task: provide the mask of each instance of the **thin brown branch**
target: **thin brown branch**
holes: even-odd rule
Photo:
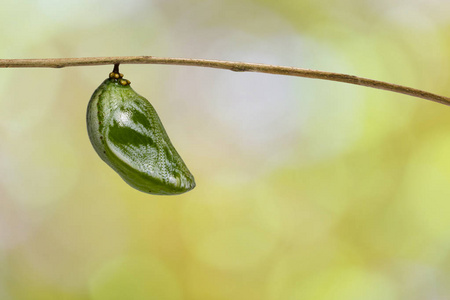
[[[450,98],[409,87],[393,84],[386,82],[359,77],[351,75],[283,66],[240,62],[198,59],[176,58],[167,58],[148,56],[132,56],[130,57],[101,57],[42,59],[0,59],[0,68],[61,68],[66,67],[117,64],[156,64],[175,65],[205,67],[211,68],[226,69],[238,72],[255,72],[312,78],[341,82],[396,92],[436,102],[450,106]]]

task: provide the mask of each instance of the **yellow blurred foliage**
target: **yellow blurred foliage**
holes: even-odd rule
[[[146,195],[130,188],[97,155],[89,143],[85,122],[86,105],[94,90],[112,70],[112,66],[53,69],[0,69],[0,300],[25,299],[159,299],[265,299],[364,300],[381,299],[450,299],[450,133],[450,120],[446,106],[383,91],[309,79],[195,68],[148,65],[121,65],[121,70],[132,82],[133,88],[153,103],[174,144],[196,178],[197,188],[182,196],[170,197]],[[0,58],[26,58],[143,55],[220,59],[287,65],[346,73],[401,84],[449,96],[450,29],[450,1],[353,0],[327,1],[300,0],[152,1],[21,0],[3,3],[0,12]]]

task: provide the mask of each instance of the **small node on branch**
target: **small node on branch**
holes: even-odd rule
[[[238,72],[243,72],[251,70],[247,67],[243,66],[234,66],[230,68],[231,71]]]

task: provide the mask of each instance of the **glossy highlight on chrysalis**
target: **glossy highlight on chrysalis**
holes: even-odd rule
[[[173,195],[183,193],[195,188],[195,180],[171,142],[155,110],[148,100],[138,94],[131,88],[129,80],[123,78],[123,74],[118,72],[118,65],[115,65],[114,71],[110,73],[108,78],[96,89],[89,102],[87,112],[87,127],[90,140],[94,148],[100,157],[122,177],[124,181],[134,188],[145,193],[161,195]]]

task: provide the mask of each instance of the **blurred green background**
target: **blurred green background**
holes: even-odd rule
[[[106,78],[113,66],[96,66],[55,69],[0,69],[0,299],[15,299],[164,299],[265,299],[369,299],[450,299],[450,112],[448,107],[412,97],[334,82],[189,67],[148,65],[121,65],[121,69],[136,91],[151,101],[158,112],[173,143],[196,178],[197,187],[189,193],[174,197],[146,195],[131,188],[97,156],[89,141],[85,123],[86,106],[94,90]],[[355,0],[232,0],[220,1],[196,0],[154,1],[20,0],[2,3],[0,14],[0,58],[34,58],[144,55],[231,60],[285,65],[347,73],[414,87],[449,96],[450,42],[450,1]]]

